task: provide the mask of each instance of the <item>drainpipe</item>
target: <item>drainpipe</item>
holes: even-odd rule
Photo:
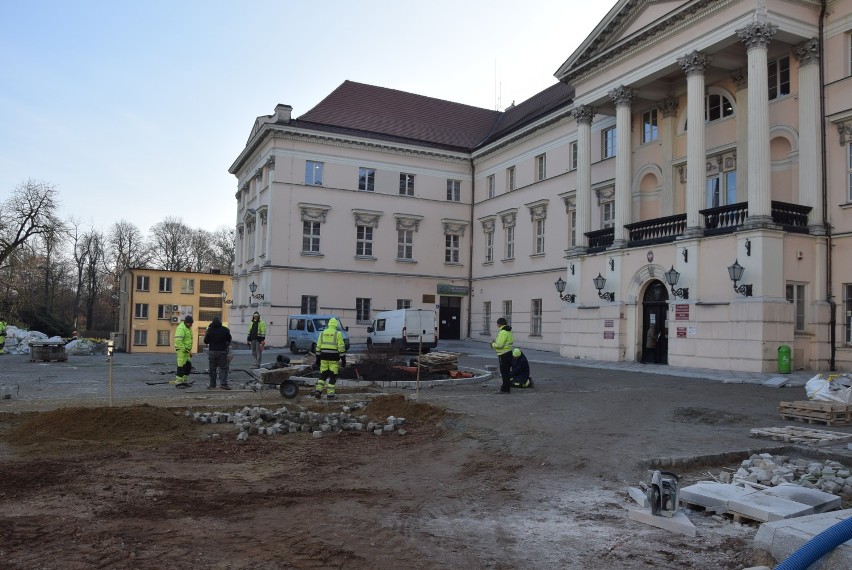
[[[829,303],[830,310],[829,331],[830,347],[829,370],[836,371],[836,313],[837,307],[833,296],[832,239],[832,230],[828,215],[827,160],[826,156],[827,144],[825,122],[825,73],[824,50],[824,25],[827,8],[827,0],[822,0],[819,21],[819,69],[820,91],[821,138],[822,198],[822,222],[825,229],[826,241],[826,297]]]
[[[474,218],[475,188],[475,168],[473,156],[470,158],[471,180],[471,198],[469,212],[470,229],[469,250],[468,290],[469,290],[468,300],[467,323],[467,338],[470,339],[472,335],[472,320],[473,298],[472,273],[473,261]]]

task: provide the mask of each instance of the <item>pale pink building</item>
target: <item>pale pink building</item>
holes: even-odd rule
[[[565,357],[613,360],[643,360],[649,327],[661,332],[654,358],[674,365],[760,371],[777,370],[780,347],[790,347],[793,368],[852,368],[852,266],[849,243],[852,232],[852,1],[735,0],[648,1],[621,0],[556,72],[557,84],[502,113],[348,81],[298,119],[285,104],[257,120],[246,147],[229,170],[238,178],[238,246],[230,324],[238,334],[256,308],[270,324],[269,343],[284,346],[287,314],[305,312],[339,314],[358,343],[375,311],[405,307],[439,309],[441,338],[491,339],[498,316],[510,318],[518,346],[558,351]],[[730,272],[743,269],[735,284]]]

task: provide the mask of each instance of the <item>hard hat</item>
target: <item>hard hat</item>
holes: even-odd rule
[[[512,353],[514,357],[519,357],[521,354],[521,350],[517,348],[513,349]]]

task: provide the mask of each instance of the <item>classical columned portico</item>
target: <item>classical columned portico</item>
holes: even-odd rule
[[[616,160],[614,237],[613,246],[617,248],[626,247],[629,240],[628,232],[625,226],[631,222],[631,147],[630,143],[631,121],[631,103],[633,96],[632,91],[624,86],[620,86],[607,93],[616,106]]]
[[[266,200],[268,209],[264,211],[262,222],[266,227],[262,234],[265,240],[264,249],[265,258],[264,265],[270,265],[272,262],[272,232],[269,231],[269,213],[274,209],[275,191],[273,184],[275,173],[275,157],[270,155],[265,164],[267,171],[268,188]]]
[[[584,253],[588,247],[588,239],[585,234],[590,231],[591,204],[591,124],[596,111],[590,106],[582,105],[575,108],[573,113],[578,125],[577,164],[577,175],[575,245],[574,249],[575,253]]]
[[[679,104],[676,98],[670,97],[661,102],[660,107],[662,118],[660,133],[663,155],[663,164],[668,166],[662,169],[662,185],[663,193],[660,203],[660,215],[664,217],[675,214],[674,174],[671,166],[674,156],[674,141],[676,134],[676,117]]]
[[[748,106],[748,224],[754,226],[772,225],[771,204],[770,145],[768,111],[768,45],[777,31],[778,27],[766,21],[764,13],[756,12],[754,22],[744,28],[737,31],[737,35],[747,48]]]
[[[702,207],[705,184],[704,174],[706,158],[705,125],[705,72],[712,58],[708,55],[695,51],[677,60],[687,77],[687,170],[686,193],[686,236],[697,236],[703,234],[699,211]]]
[[[748,79],[744,70],[740,69],[732,73],[731,77],[736,88],[737,115],[736,119],[737,135],[737,165],[736,169],[737,183],[737,202],[747,202],[748,182],[748,104]]]
[[[822,169],[820,159],[820,127],[819,78],[819,41],[814,38],[794,48],[793,53],[798,61],[799,97],[798,106],[799,118],[799,202],[803,205],[812,207],[808,217],[809,233],[821,235],[825,233],[822,221],[823,200],[822,195]]]

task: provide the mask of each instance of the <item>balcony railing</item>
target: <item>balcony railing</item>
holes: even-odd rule
[[[588,252],[591,253],[602,251],[613,244],[614,240],[614,228],[606,228],[604,229],[585,233],[588,239]]]
[[[628,247],[670,242],[675,240],[679,236],[683,234],[686,226],[686,213],[628,224],[624,226],[629,232],[629,242]]]
[[[771,201],[773,222],[783,227],[785,231],[800,233],[808,233],[808,216],[813,207],[775,201]]]

